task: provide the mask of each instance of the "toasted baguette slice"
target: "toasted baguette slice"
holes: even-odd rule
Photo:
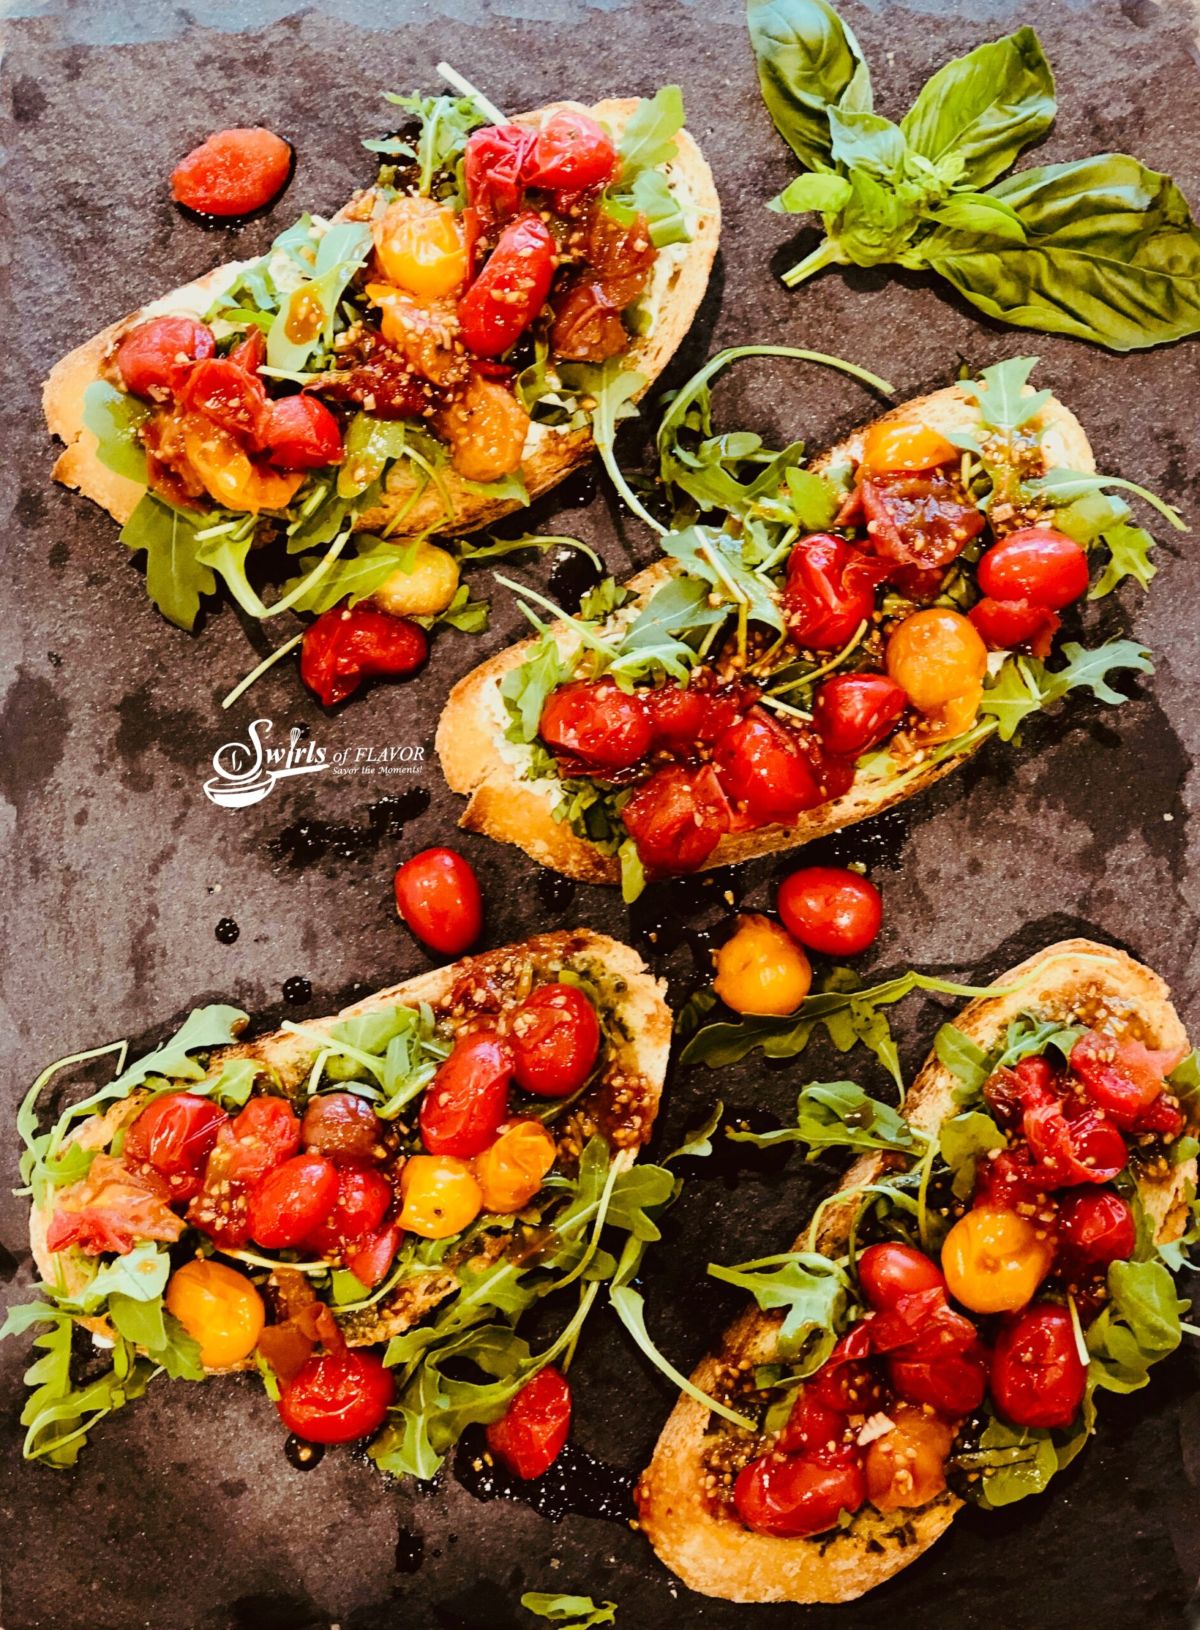
[[[505,675],[525,662],[534,641],[528,639],[498,653],[468,674],[452,689],[438,727],[436,746],[449,786],[469,799],[459,825],[521,847],[539,863],[586,882],[614,884],[620,882],[620,861],[577,836],[565,822],[555,819],[556,783],[521,779],[528,755],[504,739],[510,722],[498,689]],[[911,748],[909,757],[887,781],[860,780],[847,793],[806,813],[792,826],[771,825],[722,837],[705,865],[706,870],[804,844],[865,819],[911,797],[962,765],[969,753],[929,762],[925,753]],[[1096,467],[1090,445],[1076,417],[1052,397],[1034,420],[1042,431],[1040,454],[1046,470],[1059,465],[1090,473]],[[974,430],[979,424],[977,407],[958,387],[950,387],[890,410],[880,421],[918,418],[941,430]],[[638,598],[616,614],[629,621],[673,571],[671,562],[659,562],[627,582]],[[866,425],[812,462],[815,472],[861,459]],[[558,622],[551,627],[561,650],[570,650],[574,642],[569,626]],[[1005,529],[1013,530],[1042,516],[1014,512]]]
[[[886,1515],[864,1506],[845,1531],[809,1539],[782,1539],[747,1531],[736,1519],[717,1514],[705,1498],[705,1453],[711,1413],[684,1395],[668,1419],[638,1490],[642,1528],[663,1562],[691,1588],[707,1595],[738,1601],[845,1602],[877,1586],[920,1556],[945,1530],[962,1503],[948,1491],[920,1509]],[[1080,938],[1051,945],[995,981],[1013,994],[973,1000],[954,1021],[955,1026],[985,1050],[994,1046],[1014,1018],[1027,1012],[1066,1023],[1080,1021],[1118,1036],[1128,1030],[1155,1048],[1187,1050],[1187,1037],[1162,979],[1119,950]],[[749,1309],[726,1333],[719,1356],[705,1358],[692,1375],[697,1386],[711,1393],[729,1368],[771,1362],[780,1319]],[[931,1054],[905,1098],[905,1117],[916,1127],[932,1134],[957,1107],[952,1095],[958,1079]],[[1187,1215],[1186,1189],[1196,1176],[1195,1161],[1187,1161],[1158,1182],[1140,1181],[1140,1192],[1161,1243],[1179,1237]],[[851,1202],[830,1207],[818,1236],[818,1249],[834,1256],[844,1251],[855,1208]],[[877,1180],[889,1169],[889,1156],[872,1154],[857,1159],[844,1176],[841,1189]],[[808,1248],[803,1233],[792,1249]]]
[[[333,1017],[305,1022],[306,1032],[327,1033],[339,1022],[393,1006],[429,1003],[436,1015],[449,1012],[465,978],[477,978],[501,996],[514,995],[531,964],[551,975],[568,968],[588,977],[615,1021],[604,1024],[607,1045],[603,1073],[557,1130],[561,1149],[601,1129],[615,1146],[614,1161],[622,1170],[630,1166],[652,1131],[666,1071],[672,1028],[663,982],[653,977],[635,951],[603,934],[581,929],[544,935],[430,971],[356,1002]],[[342,1321],[350,1345],[366,1345],[387,1339],[413,1325],[458,1287],[457,1272],[468,1258],[449,1256],[442,1267],[404,1280],[386,1300]],[[216,1074],[228,1057],[247,1057],[271,1068],[284,1094],[299,1086],[310,1070],[318,1047],[304,1036],[278,1030],[258,1039],[221,1049],[212,1056],[209,1073]],[[74,1249],[51,1254],[45,1240],[55,1207],[52,1195],[47,1203],[33,1208],[29,1225],[32,1254],[42,1279],[65,1300],[70,1300],[89,1282],[92,1261]],[[106,1150],[118,1132],[135,1120],[148,1094],[139,1089],[104,1113],[82,1121],[69,1139],[89,1149]],[[502,1237],[483,1255],[469,1258],[478,1267],[502,1252]],[[106,1333],[105,1319],[81,1321],[96,1334]]]
[[[233,262],[219,267],[112,324],[57,362],[44,385],[43,406],[48,427],[66,446],[53,468],[56,480],[87,495],[124,525],[143,495],[144,487],[107,469],[96,457],[96,437],[83,425],[84,397],[88,386],[101,376],[101,364],[128,330],[151,317],[174,314],[202,318],[214,300],[251,262]],[[647,301],[649,330],[633,340],[626,359],[629,369],[644,375],[647,390],[664,369],[690,327],[706,289],[719,238],[720,206],[710,169],[690,133],[681,130],[676,139],[676,156],[666,170],[669,183],[685,208],[692,241],[660,249]],[[445,471],[445,483],[454,511],[447,516],[440,495],[430,490],[413,505],[391,536],[410,538],[433,530],[470,532],[522,507],[519,501],[490,499],[468,490],[452,470]],[[563,432],[536,424],[530,428],[520,472],[532,501],[590,456],[594,446],[590,431]],[[355,530],[377,531],[413,499],[413,479],[402,463],[392,468],[382,503],[356,517]],[[639,103],[634,98],[604,100],[588,110],[617,136]],[[562,108],[581,109],[581,103],[557,102],[519,117],[516,122],[536,127]],[[336,218],[369,218],[373,195],[370,189],[352,199]]]

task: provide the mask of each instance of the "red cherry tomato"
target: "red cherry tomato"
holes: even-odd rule
[[[991,650],[1010,650],[1025,645],[1041,661],[1050,653],[1054,636],[1061,624],[1061,619],[1050,609],[1027,600],[1004,600],[984,597],[968,613],[968,619]]]
[[[799,1537],[822,1533],[835,1525],[842,1510],[856,1512],[866,1499],[866,1484],[861,1464],[856,1460],[818,1461],[800,1457],[767,1455],[749,1463],[737,1476],[733,1492],[734,1506],[743,1523],[753,1531],[780,1537]]]
[[[505,1414],[486,1428],[488,1447],[519,1479],[530,1480],[542,1476],[561,1452],[569,1434],[573,1397],[567,1379],[556,1366],[547,1365],[516,1393]]]
[[[1121,1196],[1109,1190],[1087,1189],[1068,1196],[1061,1205],[1058,1222],[1060,1251],[1073,1268],[1103,1269],[1114,1261],[1128,1259],[1133,1253],[1136,1243],[1136,1226],[1132,1210]]]
[[[341,464],[344,454],[341,432],[337,420],[327,407],[311,394],[304,393],[274,400],[270,404],[262,435],[269,462],[284,470],[294,471]]]
[[[561,110],[551,116],[538,132],[525,169],[525,181],[532,186],[557,191],[578,192],[605,185],[611,178],[616,166],[616,151],[610,138],[598,123],[586,114],[573,110]]]
[[[859,1254],[857,1264],[858,1276],[865,1298],[871,1307],[882,1312],[893,1309],[901,1298],[932,1289],[945,1289],[944,1277],[935,1263],[919,1249],[900,1243],[883,1243],[869,1246]]]
[[[760,707],[754,709],[719,738],[713,751],[722,789],[744,811],[747,821],[753,825],[788,824],[802,812],[823,803],[826,797],[817,766],[795,734]]]
[[[836,650],[846,645],[864,620],[869,620],[874,612],[876,587],[887,575],[889,568],[842,539],[830,534],[815,534],[799,541],[790,554],[783,597],[784,611],[790,635],[798,645],[814,651]]]
[[[201,414],[223,428],[249,451],[259,451],[264,444],[263,434],[269,418],[268,400],[265,387],[260,379],[227,357],[202,360],[195,365],[177,392],[180,406],[189,412]]]
[[[1000,600],[1023,600],[1056,611],[1086,594],[1089,578],[1087,556],[1079,544],[1061,532],[1046,526],[1034,526],[1012,533],[986,551],[978,562],[977,578],[984,595]]]
[[[1057,1072],[1045,1057],[1030,1057],[1019,1062],[1014,1068],[997,1068],[984,1084],[983,1096],[992,1116],[1002,1128],[1010,1128],[1020,1124],[1026,1110],[1057,1102],[1062,1097],[1062,1089]]]
[[[641,694],[641,699],[650,718],[653,734],[652,746],[668,752],[678,758],[694,757],[701,746],[710,744],[749,709],[759,694],[756,687],[733,684],[710,691],[698,685],[680,686],[670,683]]]
[[[300,1122],[289,1104],[278,1096],[265,1095],[252,1098],[233,1120],[229,1129],[229,1142],[224,1175],[236,1182],[251,1183],[295,1154],[300,1144]],[[226,1141],[222,1134],[213,1155],[220,1152]]]
[[[137,396],[159,400],[174,393],[186,377],[193,362],[213,357],[215,353],[215,338],[207,325],[186,317],[159,317],[140,324],[125,335],[118,345],[115,357],[117,370],[127,390]]]
[[[1122,1133],[1102,1114],[1090,1108],[1068,1118],[1056,1100],[1025,1111],[1021,1122],[1025,1138],[1038,1161],[1037,1171],[1045,1189],[1111,1181],[1126,1165],[1128,1151]]]
[[[292,170],[293,151],[289,143],[262,127],[230,129],[215,133],[183,158],[171,174],[172,199],[195,212],[224,218],[244,215],[266,206],[283,188]]]
[[[1119,1042],[1090,1030],[1075,1044],[1070,1057],[1070,1069],[1082,1083],[1090,1101],[1120,1126],[1131,1128],[1138,1123],[1143,1113],[1162,1093],[1164,1086],[1163,1070],[1171,1055],[1153,1052],[1139,1042],[1130,1040]]]
[[[854,956],[865,950],[877,937],[882,921],[882,898],[876,886],[859,873],[838,867],[811,866],[793,872],[781,883],[777,897],[778,912],[788,930],[800,943],[813,950],[835,956]]]
[[[332,1205],[322,1221],[305,1237],[304,1246],[320,1255],[330,1255],[347,1244],[361,1241],[379,1227],[394,1198],[392,1186],[382,1173],[372,1168],[344,1167],[337,1172],[336,1194]]]
[[[337,1199],[339,1187],[339,1171],[323,1156],[306,1154],[293,1157],[260,1178],[248,1195],[248,1219],[250,1236],[262,1247],[280,1249],[299,1245],[324,1221]]]
[[[328,1444],[351,1442],[373,1434],[384,1422],[395,1391],[394,1373],[372,1352],[346,1349],[309,1358],[281,1394],[277,1407],[285,1426],[296,1436],[310,1442]]]
[[[599,1053],[601,1034],[595,1008],[583,991],[571,985],[555,983],[538,987],[513,1016],[510,1038],[515,1064],[515,1077],[522,1090],[551,1099],[568,1096],[585,1084]]]
[[[495,1141],[500,1126],[507,1114],[509,1089],[513,1071],[513,1054],[505,1041],[490,1032],[478,1032],[460,1041],[437,1071],[420,1104],[419,1123],[422,1142],[430,1154],[467,1158],[480,1153]]]
[[[883,1392],[879,1379],[868,1358],[870,1343],[869,1331],[865,1323],[860,1323],[840,1338],[826,1362],[808,1381],[815,1401],[840,1414],[869,1414],[882,1404]]]
[[[846,1417],[820,1403],[807,1388],[802,1386],[775,1447],[779,1453],[788,1454],[798,1453],[814,1460],[855,1457],[858,1448],[847,1434]]]
[[[959,1417],[972,1413],[982,1402],[988,1381],[988,1363],[986,1351],[980,1347],[976,1352],[964,1354],[947,1353],[924,1359],[907,1359],[902,1351],[888,1359],[888,1373],[893,1389],[902,1399],[915,1404],[925,1404],[948,1417]]]
[[[1014,1426],[1036,1428],[1066,1427],[1072,1423],[1085,1393],[1087,1372],[1080,1358],[1068,1309],[1051,1303],[1036,1303],[1004,1326],[994,1348],[990,1380],[992,1397],[1000,1413]]]
[[[605,679],[593,682],[573,682],[559,687],[547,699],[540,718],[539,731],[544,741],[557,753],[592,771],[610,771],[628,768],[642,758],[651,746],[653,733],[650,717],[640,696],[623,692],[613,681]]]
[[[644,865],[654,873],[681,874],[697,870],[707,860],[730,825],[729,806],[711,765],[697,770],[670,765],[654,773],[637,788],[622,813],[622,819]]]
[[[447,847],[434,847],[415,854],[396,870],[394,885],[397,909],[403,921],[422,942],[440,954],[457,955],[467,949],[481,934],[483,919],[483,898],[475,870],[461,854]]]
[[[381,1139],[382,1124],[368,1101],[354,1093],[346,1091],[319,1094],[308,1102],[301,1126],[301,1141],[308,1151],[322,1154],[334,1160],[372,1161],[380,1159],[385,1152]]]
[[[188,1092],[176,1092],[154,1100],[135,1120],[126,1134],[123,1157],[127,1165],[146,1163],[166,1177],[198,1175],[215,1145],[220,1129],[229,1122],[229,1115],[210,1099]]]
[[[818,688],[813,703],[813,724],[829,752],[854,759],[876,746],[892,732],[908,705],[907,695],[901,686],[885,674],[862,673],[833,676]]]
[[[245,330],[243,337],[227,352],[227,359],[250,374],[257,374],[266,360],[266,341],[262,330],[256,326]]]
[[[537,215],[526,214],[505,227],[490,258],[457,305],[462,343],[476,356],[496,358],[511,347],[545,305],[556,267],[556,247],[552,235]]]
[[[301,647],[300,670],[302,680],[325,706],[333,706],[349,697],[367,676],[403,677],[420,667],[428,654],[428,640],[424,631],[409,619],[388,614],[362,602],[351,609],[342,604],[323,613],[306,629]]]
[[[475,213],[479,228],[486,235],[521,211],[524,195],[524,174],[536,140],[534,132],[520,125],[486,126],[471,133],[465,148],[464,169],[467,198]]]
[[[347,1248],[345,1252],[346,1267],[366,1288],[372,1288],[381,1282],[391,1267],[397,1251],[404,1238],[404,1232],[397,1223],[393,1223]]]
[[[985,526],[985,517],[969,497],[964,497],[956,471],[940,469],[925,473],[895,472],[862,481],[859,489],[872,549],[883,564],[917,568],[923,573],[948,565]]]

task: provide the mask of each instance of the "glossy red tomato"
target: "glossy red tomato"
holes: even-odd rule
[[[948,1417],[959,1417],[969,1414],[979,1407],[985,1394],[988,1377],[988,1359],[986,1351],[981,1347],[974,1352],[939,1354],[930,1358],[906,1358],[901,1351],[888,1360],[889,1379],[896,1394],[908,1402],[927,1405]]]
[[[989,1111],[1000,1127],[1009,1128],[1020,1124],[1025,1111],[1058,1101],[1062,1096],[1063,1088],[1057,1073],[1047,1058],[1031,1057],[1021,1060],[1014,1068],[1000,1067],[984,1082],[983,1095]]]
[[[857,1262],[858,1277],[864,1296],[871,1307],[879,1312],[893,1309],[901,1298],[937,1288],[944,1290],[945,1280],[938,1266],[919,1249],[900,1243],[882,1243],[869,1246],[859,1254]]]
[[[351,1442],[374,1433],[383,1424],[395,1392],[394,1375],[372,1351],[345,1349],[309,1358],[282,1393],[277,1406],[285,1426],[298,1437],[309,1442],[332,1444]]]
[[[345,1245],[362,1241],[379,1227],[394,1199],[392,1185],[382,1173],[374,1168],[347,1167],[338,1170],[333,1204],[323,1219],[305,1238],[304,1246],[319,1255],[329,1255]]]
[[[127,1164],[134,1165],[145,1162],[164,1176],[191,1176],[199,1173],[216,1143],[218,1134],[230,1117],[210,1099],[188,1092],[176,1092],[154,1100],[135,1120],[126,1134],[123,1156]]]
[[[249,1193],[248,1220],[250,1236],[262,1247],[280,1249],[299,1245],[326,1219],[338,1196],[339,1172],[330,1161],[321,1155],[304,1154],[293,1157],[260,1178]]]
[[[601,1034],[595,1008],[583,991],[572,985],[551,982],[536,989],[514,1014],[509,1038],[515,1062],[515,1077],[521,1089],[539,1096],[551,1098],[565,1097],[578,1090],[589,1076],[599,1054]]]
[[[697,684],[685,686],[668,683],[660,687],[641,693],[641,699],[650,719],[653,733],[652,746],[670,753],[678,758],[693,757],[702,745],[710,745],[755,703],[759,694],[757,686],[742,684],[731,684],[708,690]]]
[[[228,1131],[229,1140],[224,1175],[236,1182],[251,1183],[296,1153],[300,1143],[300,1122],[288,1102],[278,1096],[263,1095],[252,1098],[233,1120]],[[218,1140],[217,1153],[226,1147],[226,1137],[223,1132]]]
[[[1125,1260],[1132,1256],[1136,1243],[1136,1226],[1132,1209],[1120,1195],[1108,1189],[1087,1189],[1071,1195],[1062,1202],[1058,1222],[1060,1252],[1072,1268],[1105,1269],[1112,1261]]]
[[[486,1428],[489,1450],[518,1477],[528,1480],[542,1476],[560,1453],[569,1435],[572,1409],[572,1397],[568,1380],[557,1367],[548,1364],[516,1393],[505,1414]]]
[[[422,1141],[428,1153],[466,1158],[480,1153],[494,1142],[508,1111],[508,1096],[513,1070],[513,1055],[507,1043],[493,1032],[478,1032],[459,1041],[438,1070],[420,1103],[419,1124]]]
[[[361,602],[350,610],[344,603],[323,613],[305,631],[301,648],[300,678],[325,706],[333,706],[349,697],[367,677],[403,677],[420,667],[428,654],[428,639],[423,629],[408,618],[394,616]]]
[[[1024,1135],[1038,1162],[1038,1171],[1046,1188],[1111,1181],[1124,1167],[1128,1158],[1128,1150],[1121,1132],[1100,1112],[1090,1109],[1067,1117],[1058,1101],[1026,1110],[1021,1121]]]
[[[968,613],[968,619],[991,650],[1011,650],[1025,645],[1041,661],[1050,653],[1054,636],[1061,624],[1061,619],[1050,609],[1027,600],[1004,600],[984,597]]]
[[[856,1512],[866,1499],[866,1483],[861,1464],[856,1460],[815,1460],[793,1456],[768,1455],[749,1463],[739,1474],[733,1487],[734,1506],[743,1523],[753,1531],[780,1537],[799,1537],[821,1533],[835,1526],[842,1511]]]
[[[241,216],[266,206],[286,184],[292,168],[293,154],[290,144],[263,127],[227,129],[213,134],[181,160],[170,177],[173,200],[198,213],[222,217]]]
[[[616,152],[610,137],[595,120],[580,111],[564,109],[551,116],[538,133],[525,167],[525,181],[532,186],[557,191],[578,192],[602,186],[610,180],[616,167]]]
[[[789,558],[783,601],[789,633],[796,644],[814,651],[838,650],[847,644],[864,620],[869,621],[874,611],[877,585],[887,576],[889,568],[841,538],[830,534],[815,534],[797,542]]]
[[[459,955],[478,939],[483,923],[483,897],[475,870],[461,854],[447,847],[432,847],[411,857],[396,870],[394,885],[397,909],[403,921],[424,944],[443,955]]]
[[[321,1093],[308,1102],[301,1126],[301,1140],[307,1150],[325,1155],[337,1162],[343,1160],[367,1161],[380,1159],[386,1151],[382,1142],[383,1125],[367,1100],[349,1091]]]
[[[499,357],[511,347],[545,305],[556,267],[556,245],[551,233],[537,215],[530,213],[518,218],[504,229],[491,256],[458,304],[458,317],[462,342],[473,355],[488,358]]]
[[[824,802],[826,796],[816,764],[796,734],[761,708],[754,709],[719,738],[713,753],[722,789],[753,825],[790,823],[801,813]]]
[[[802,1386],[775,1447],[782,1454],[801,1454],[812,1460],[857,1457],[857,1447],[848,1433],[846,1416],[819,1403],[808,1387]]]
[[[535,143],[535,133],[526,127],[512,124],[485,127],[472,132],[467,141],[464,158],[465,185],[468,201],[476,213],[480,229],[487,235],[516,215],[522,207],[524,195],[524,174]]]
[[[830,1356],[808,1383],[815,1401],[840,1414],[870,1413],[882,1404],[883,1391],[876,1371],[868,1360],[870,1340],[867,1325],[859,1324],[839,1338]]]
[[[539,734],[553,750],[588,770],[603,772],[628,768],[640,760],[651,747],[653,732],[649,714],[640,695],[623,693],[612,679],[589,682],[572,682],[558,688],[547,698],[539,723]]]
[[[637,788],[622,812],[623,824],[636,845],[642,864],[654,873],[679,874],[697,870],[707,860],[730,825],[730,813],[727,801],[711,765],[698,769],[670,766],[654,773]]]
[[[270,462],[282,470],[294,471],[341,464],[344,454],[342,438],[337,419],[324,404],[311,394],[304,393],[274,400],[270,403],[262,434],[262,442]]]
[[[212,331],[204,324],[187,317],[159,317],[140,324],[125,335],[119,344],[115,356],[117,370],[127,390],[140,397],[161,400],[173,394],[186,377],[193,362],[214,356],[216,347]]]
[[[985,552],[978,563],[977,574],[979,585],[985,595],[1000,600],[1025,601],[1057,611],[1087,592],[1089,575],[1086,552],[1073,539],[1050,527],[1038,526],[1022,529],[1007,536]]]
[[[246,449],[253,452],[261,449],[269,412],[266,390],[261,380],[227,357],[215,357],[198,362],[178,390],[179,405],[188,412],[201,414],[227,431]]]
[[[819,687],[813,701],[813,724],[828,752],[855,759],[879,744],[892,732],[908,705],[907,693],[886,674],[856,673],[832,676]]]
[[[781,883],[777,897],[777,909],[787,929],[800,943],[813,950],[835,956],[854,956],[865,950],[877,937],[882,921],[882,899],[878,888],[860,873],[837,867],[814,866],[797,869]]]
[[[1075,1044],[1070,1057],[1070,1068],[1082,1083],[1090,1101],[1120,1126],[1131,1128],[1138,1122],[1142,1114],[1162,1093],[1164,1085],[1162,1069],[1167,1057],[1152,1052],[1137,1041],[1119,1042],[1090,1030]]]
[[[381,1282],[391,1267],[405,1234],[397,1223],[392,1223],[355,1242],[345,1250],[346,1267],[366,1288],[372,1288]]]
[[[993,1352],[990,1381],[993,1400],[1004,1418],[1017,1427],[1044,1428],[1066,1427],[1073,1422],[1086,1390],[1087,1370],[1079,1354],[1070,1314],[1064,1306],[1042,1302],[1028,1308],[1004,1325]]]

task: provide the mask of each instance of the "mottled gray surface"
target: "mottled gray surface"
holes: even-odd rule
[[[675,381],[717,344],[770,339],[832,349],[881,371],[907,396],[943,383],[963,357],[975,367],[1029,348],[1090,431],[1101,466],[1152,485],[1198,516],[1196,344],[1125,360],[984,324],[919,278],[829,274],[794,297],[776,283],[790,227],[761,206],[794,172],[761,107],[736,1],[456,0],[292,7],[284,0],[176,6],[39,2],[8,26],[2,77],[12,323],[5,349],[4,531],[11,585],[5,604],[6,998],[5,1119],[46,1060],[114,1036],[156,1034],[195,1001],[221,996],[278,1019],[288,976],[311,979],[313,1015],[425,965],[390,908],[390,873],[402,855],[451,833],[457,806],[432,766],[419,778],[433,802],[405,833],[293,867],[271,845],[307,818],[370,830],[370,804],[412,781],[323,776],[284,784],[252,811],[217,811],[199,793],[213,751],[258,716],[307,725],[326,748],[430,742],[440,700],[452,680],[517,631],[518,616],[500,591],[488,636],[440,638],[429,670],[405,689],[379,687],[333,716],[323,715],[285,664],[225,716],[218,699],[255,660],[233,612],[219,608],[193,640],[159,619],[104,515],[49,483],[50,450],[37,412],[37,382],[57,356],[109,319],[232,254],[256,252],[303,207],[330,208],[371,168],[356,139],[387,126],[376,89],[425,84],[445,56],[510,109],[568,94],[636,93],[678,79],[726,204],[725,247]],[[103,1426],[73,1474],[21,1465],[17,1424],[24,1350],[0,1351],[1,1620],[6,1630],[290,1630],[430,1625],[482,1630],[532,1623],[515,1605],[522,1589],[579,1589],[620,1602],[619,1626],[931,1625],[1012,1630],[1163,1630],[1181,1623],[1200,1568],[1200,1413],[1195,1349],[1164,1364],[1149,1395],[1105,1403],[1102,1436],[1046,1498],[990,1518],[968,1515],[923,1561],[853,1610],[740,1609],[683,1593],[624,1526],[573,1517],[555,1526],[522,1504],[479,1503],[452,1477],[431,1488],[389,1486],[346,1451],[301,1476],[286,1464],[274,1414],[250,1379],[165,1387]],[[982,979],[1062,932],[1089,931],[1132,948],[1168,976],[1192,1025],[1200,1024],[1189,766],[1197,748],[1194,544],[1168,538],[1150,598],[1126,592],[1099,619],[1106,630],[1129,620],[1158,655],[1158,672],[1119,713],[1087,703],[1032,728],[1023,754],[992,744],[969,769],[841,848],[873,859],[889,918],[870,969],[916,964]],[[850,4],[886,112],[898,113],[935,65],[1019,21],[1036,22],[1058,72],[1062,110],[1046,159],[1128,146],[1200,198],[1200,81],[1181,5],[927,0],[912,6]],[[784,1245],[828,1172],[726,1161],[690,1181],[645,1275],[651,1328],[687,1368],[736,1305],[703,1275],[706,1260],[734,1261]],[[171,162],[214,125],[262,121],[296,139],[297,177],[266,220],[211,234],[178,217],[165,196]],[[575,1367],[578,1442],[615,1465],[641,1466],[672,1398],[607,1315],[596,1316]],[[726,391],[727,420],[823,443],[872,410],[864,394],[828,373],[756,366]],[[490,944],[574,919],[627,934],[627,912],[611,894],[583,888],[556,910],[543,905],[524,857],[465,839],[488,884]],[[654,542],[583,481],[536,508],[542,530],[580,530],[619,572],[652,556]],[[702,1071],[675,1079],[663,1114],[668,1135],[693,1123],[713,1098],[785,1112],[801,1072],[747,1066],[719,1080]],[[1,1194],[0,1221],[12,1300],[29,1284],[23,1204]],[[932,1004],[900,1011],[905,1063],[916,1066],[938,1021]],[[425,1552],[417,1573],[396,1571],[397,1540],[417,1534]],[[780,863],[764,861],[739,882],[760,903]],[[678,997],[695,982],[683,948],[666,961]],[[241,925],[233,947],[213,936],[224,915]],[[5,1190],[16,1169],[11,1135],[0,1160]],[[804,1077],[840,1069],[817,1051]]]

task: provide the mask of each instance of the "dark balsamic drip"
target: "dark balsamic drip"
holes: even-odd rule
[[[804,845],[802,861],[804,865],[830,865],[845,866],[859,862],[870,869],[881,867],[894,871],[900,868],[911,822],[907,807],[902,805],[883,812],[868,820]],[[789,854],[781,857],[780,877],[795,869],[800,862],[800,856]]]
[[[535,887],[540,903],[549,911],[562,912],[573,899],[576,891],[576,882],[572,879],[547,869],[541,869],[535,881]]]
[[[489,1464],[485,1458],[486,1444],[482,1434],[471,1428],[460,1441],[454,1463],[454,1476],[476,1500],[486,1501],[498,1498],[525,1503],[553,1523],[571,1514],[626,1523],[636,1516],[632,1494],[637,1475],[609,1465],[569,1441],[549,1470],[536,1480],[526,1481],[512,1475],[498,1463]]]
[[[330,857],[340,860],[362,859],[374,854],[383,842],[401,835],[407,823],[425,812],[430,802],[430,793],[424,787],[413,787],[404,793],[384,798],[369,806],[365,823],[358,825],[327,822],[315,819],[302,820],[285,828],[269,842],[268,849],[274,860],[293,869],[301,869]]]
[[[282,994],[285,1001],[294,1005],[302,1005],[311,1001],[312,989],[310,981],[302,976],[292,976],[285,981],[282,987]]]
[[[561,548],[557,551],[549,582],[549,597],[569,613],[577,613],[584,595],[601,581],[604,574],[590,557],[577,549]]]
[[[397,1573],[412,1575],[421,1568],[424,1556],[424,1542],[420,1535],[401,1529],[399,1533],[394,1553],[395,1569]]]
[[[630,931],[633,941],[652,964],[661,965],[682,947],[690,952],[695,970],[707,981],[713,973],[712,953],[732,931],[733,919],[745,893],[746,880],[740,867],[653,883],[629,908]]]
[[[310,1470],[319,1464],[325,1453],[325,1445],[304,1441],[293,1434],[288,1436],[284,1446],[285,1456],[294,1469],[302,1471]]]
[[[239,924],[231,917],[224,917],[218,921],[215,930],[215,938],[224,945],[232,945],[238,939],[240,932]]]
[[[555,490],[555,502],[560,508],[573,507],[579,508],[586,507],[595,498],[599,484],[597,475],[593,466],[589,464],[558,485]]]

